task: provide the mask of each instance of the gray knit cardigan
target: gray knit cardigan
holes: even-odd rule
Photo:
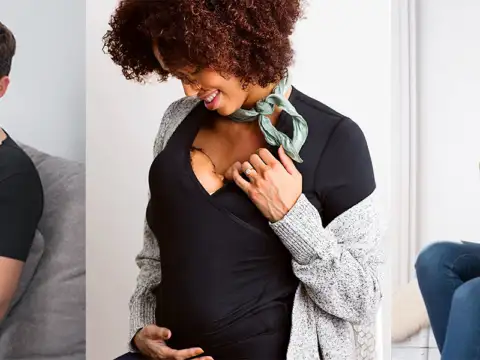
[[[292,265],[294,272],[300,283],[297,289],[294,302],[291,333],[287,356],[287,360],[320,360],[373,359],[374,353],[373,344],[363,344],[367,349],[361,348],[358,334],[373,333],[372,325],[381,299],[378,271],[381,260],[379,248],[381,229],[374,193],[332,221],[327,227],[323,228],[318,211],[303,194],[285,217],[276,223],[270,223],[271,227],[292,255]],[[153,233],[145,222],[144,247],[137,257],[137,264],[140,270],[135,291],[130,300],[130,340],[144,326],[155,323],[156,300],[152,290],[161,283],[160,249]],[[163,150],[167,142],[177,127],[198,103],[198,99],[186,97],[175,102],[168,107],[161,123],[154,147],[154,157]]]

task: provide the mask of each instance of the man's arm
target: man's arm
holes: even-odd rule
[[[0,128],[0,145],[7,139],[7,135],[6,134],[3,130],[3,129]]]
[[[0,322],[2,321],[9,307],[15,293],[22,271],[24,263],[21,261],[8,258],[0,256]]]

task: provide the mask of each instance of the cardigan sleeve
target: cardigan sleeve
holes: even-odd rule
[[[145,220],[144,229],[144,244],[142,249],[136,258],[136,263],[140,270],[137,280],[137,284],[133,294],[130,299],[129,307],[130,311],[130,333],[129,337],[130,341],[130,350],[135,351],[135,347],[133,343],[133,339],[137,332],[147,325],[155,324],[155,317],[156,299],[153,290],[160,284],[161,280],[160,254],[159,247],[154,235]]]
[[[352,323],[368,322],[374,317],[381,299],[380,284],[378,274],[381,257],[379,247],[381,236],[381,225],[376,205],[375,183],[370,156],[364,135],[359,127],[349,119],[343,119],[333,132],[317,166],[315,184],[322,208],[323,222],[318,209],[302,194],[296,203],[283,219],[270,225],[291,253],[294,272],[315,304],[328,313]]]
[[[144,327],[151,324],[155,324],[156,299],[153,291],[161,282],[161,272],[160,249],[156,238],[145,219],[144,224],[143,247],[139,254],[136,257],[136,263],[139,268],[139,274],[134,292],[130,299],[129,305],[130,313],[129,340],[129,347],[131,351],[136,351],[133,341],[134,336]],[[160,124],[159,130],[154,142],[153,151],[154,158],[163,150],[167,131],[171,131],[172,124],[176,118],[175,115],[177,107],[181,100],[171,104],[167,109]]]

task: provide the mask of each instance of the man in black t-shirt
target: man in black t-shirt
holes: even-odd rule
[[[34,165],[30,159],[8,135],[4,130],[0,128],[0,322],[5,316],[18,285],[24,264],[28,256],[30,249],[43,209],[43,193],[39,176]],[[10,82],[9,76],[12,60],[15,53],[16,43],[13,34],[0,21],[0,99],[4,96]]]

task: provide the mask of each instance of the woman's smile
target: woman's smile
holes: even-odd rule
[[[210,94],[209,96],[204,99],[204,103],[207,108],[207,109],[212,111],[217,109],[219,108],[221,95],[220,91],[216,90],[215,92]]]

